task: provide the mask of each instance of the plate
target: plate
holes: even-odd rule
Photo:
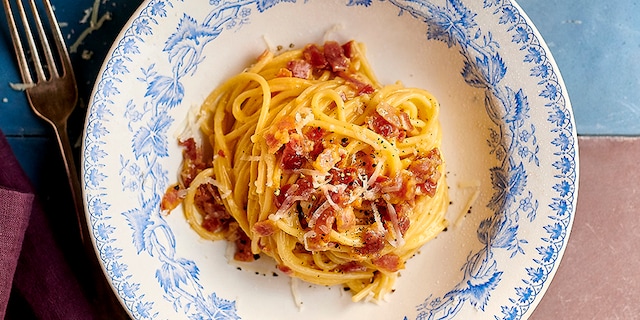
[[[119,35],[101,69],[89,105],[83,138],[82,171],[85,203],[94,245],[110,283],[131,316],[136,319],[275,319],[292,318],[325,319],[525,319],[533,312],[551,282],[567,243],[575,211],[578,183],[578,150],[575,125],[568,95],[557,67],[541,36],[515,2],[503,0],[468,1],[464,0],[405,1],[397,0],[216,0],[204,1],[150,0],[143,3]],[[444,154],[450,191],[449,228],[410,259],[393,292],[382,303],[354,303],[341,288],[307,285],[278,273],[269,261],[240,267],[226,259],[226,243],[203,241],[190,229],[179,209],[168,215],[160,213],[159,202],[167,186],[176,181],[182,153],[175,140],[185,124],[188,110],[199,105],[214,87],[249,64],[266,48],[276,50],[322,42],[328,38],[342,42],[353,39],[366,43],[369,60],[382,83],[402,82],[431,91],[440,102]],[[301,305],[295,303],[291,290],[297,290]]]

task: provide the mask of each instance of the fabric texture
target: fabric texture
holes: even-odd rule
[[[29,220],[34,194],[20,192],[4,188],[0,188],[0,316],[4,317],[12,286],[13,278],[21,251],[24,236]]]
[[[12,290],[20,295],[27,303],[31,313],[38,319],[93,319],[92,309],[77,280],[66,261],[61,250],[56,243],[46,215],[36,196],[27,176],[18,163],[4,134],[0,131],[0,319],[4,318],[9,298]]]

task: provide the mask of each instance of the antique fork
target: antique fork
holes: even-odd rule
[[[28,101],[33,111],[53,127],[63,158],[73,198],[82,241],[85,242],[86,222],[82,197],[82,192],[67,131],[67,120],[76,106],[78,91],[68,52],[49,0],[43,0],[47,25],[43,24],[38,7],[34,0],[28,0],[29,10],[26,10],[23,0],[16,0],[14,9],[9,0],[3,0],[4,6],[16,56]],[[34,36],[34,30],[37,34],[38,42]],[[21,26],[15,22],[19,19]],[[22,43],[26,39],[26,46]]]

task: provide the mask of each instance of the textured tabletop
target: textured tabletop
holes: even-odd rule
[[[640,202],[638,195],[640,188],[637,182],[640,178],[637,159],[640,154],[640,137],[583,137],[579,139],[580,151],[580,186],[577,209],[573,227],[565,253],[558,270],[548,290],[531,318],[536,320],[557,319],[638,319],[640,312],[640,252],[637,247],[640,242],[640,220],[637,215]]]
[[[542,34],[556,60],[565,81],[575,114],[578,132],[582,135],[635,135],[640,134],[640,65],[640,2],[628,0],[615,1],[543,0],[520,0],[518,2]]]

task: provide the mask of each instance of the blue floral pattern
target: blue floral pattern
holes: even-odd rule
[[[510,71],[501,51],[501,44],[490,31],[486,31],[476,22],[477,14],[463,0],[344,0],[345,6],[366,8],[376,5],[392,5],[401,15],[406,14],[425,23],[425,40],[441,42],[460,51],[465,60],[460,75],[469,86],[483,90],[486,112],[494,125],[488,134],[487,145],[499,164],[489,169],[493,192],[486,206],[497,214],[482,221],[475,234],[482,248],[470,254],[461,268],[462,277],[450,291],[440,296],[430,295],[413,310],[415,319],[452,319],[467,305],[483,312],[505,275],[506,266],[497,256],[506,254],[511,258],[528,253],[532,258],[522,271],[527,275],[511,292],[508,302],[500,307],[500,313],[490,316],[496,319],[521,319],[539,297],[557,265],[568,236],[576,194],[577,176],[577,148],[571,115],[559,77],[554,70],[551,59],[530,25],[511,2],[506,0],[484,0],[482,9],[491,13],[511,37],[511,42],[518,45],[530,70],[529,76],[537,80],[539,97],[544,99],[553,138],[550,145],[541,145],[537,126],[530,119],[531,106],[526,92],[503,81]],[[131,57],[142,54],[140,49],[146,38],[152,35],[174,5],[185,0],[150,0],[145,3],[115,46],[97,83],[87,118],[83,154],[83,173],[90,224],[100,258],[115,289],[132,315],[138,319],[154,319],[160,315],[153,302],[147,300],[129,265],[122,259],[123,248],[117,244],[117,229],[109,223],[113,217],[107,213],[116,204],[105,201],[107,179],[117,179],[124,193],[137,197],[137,206],[120,211],[129,226],[128,233],[138,254],[158,261],[160,266],[153,274],[166,299],[176,312],[190,319],[240,319],[235,301],[214,292],[206,292],[199,282],[201,271],[195,262],[180,256],[176,248],[177,240],[166,219],[157,208],[174,169],[163,167],[160,160],[169,156],[169,144],[173,138],[168,131],[174,120],[170,112],[183,101],[186,93],[185,80],[193,76],[204,59],[204,48],[226,30],[238,29],[250,22],[253,14],[260,14],[282,3],[296,3],[296,0],[209,0],[210,12],[202,17],[183,14],[161,48],[171,73],[161,74],[156,61],[143,66],[133,64]],[[540,196],[527,188],[531,176],[541,168],[540,151],[552,149],[554,178],[552,203],[540,203]],[[132,153],[119,155],[118,177],[105,175],[107,155],[105,137],[114,134],[126,136]],[[539,213],[546,213],[542,244],[530,251],[529,241],[520,232],[520,227],[539,218]],[[123,106],[115,106],[114,98],[121,94],[126,77],[133,77],[145,87],[143,99],[131,99]],[[110,132],[109,122],[124,118],[128,133]]]

